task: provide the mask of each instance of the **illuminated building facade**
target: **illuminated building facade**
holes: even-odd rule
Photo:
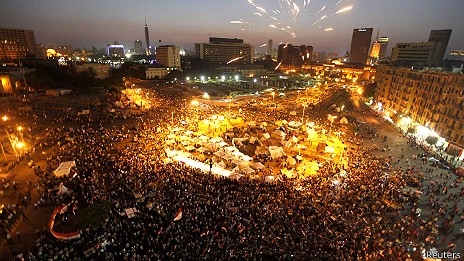
[[[114,57],[118,57],[123,58],[125,55],[125,50],[124,45],[115,44],[111,44],[107,46],[107,52],[108,56]]]
[[[357,28],[353,29],[353,33],[352,37],[349,61],[351,63],[366,64],[368,58],[371,41],[372,36],[373,28]]]
[[[208,43],[199,43],[195,44],[195,55],[203,60],[207,60],[210,64],[215,65],[224,65],[229,63],[238,64],[252,64],[254,57],[254,48],[250,44],[244,43],[242,39],[233,38],[210,38]]]
[[[433,131],[441,137],[445,138],[449,143],[447,150],[452,155],[463,157],[462,150],[464,144],[464,75],[460,74],[449,74],[440,72],[422,71],[385,66],[378,66],[375,80],[377,84],[375,98],[389,115],[399,114],[408,116],[412,121]]]
[[[381,44],[379,42],[375,41],[375,43],[374,41],[371,48],[370,57],[377,59],[379,58]]]
[[[313,47],[308,45],[294,46],[291,44],[280,44],[278,47],[278,52],[277,61],[282,68],[298,69],[305,65],[309,64],[312,60],[313,52]]]
[[[18,29],[0,28],[0,60],[14,60],[23,59],[27,57],[35,57],[36,44],[33,30]]]
[[[380,48],[378,58],[379,61],[383,61],[386,60],[386,55],[388,46],[389,38],[384,36],[378,39],[377,42],[380,43]]]
[[[319,63],[317,64],[303,65],[301,70],[305,73],[308,73],[315,76],[319,78],[329,78],[333,79],[337,81],[345,82],[362,81],[366,81],[373,80],[375,75],[376,70],[374,67],[366,65],[360,66],[362,65],[356,66],[352,65],[328,63]]]
[[[156,49],[156,59],[158,64],[163,66],[167,68],[171,68],[180,70],[181,68],[180,52],[180,48],[176,46],[172,45],[161,45],[163,46],[158,46]]]
[[[452,59],[464,61],[464,50],[451,50],[449,54],[449,58]]]
[[[13,90],[12,85],[12,80],[10,75],[8,74],[0,74],[0,93],[12,93]]]

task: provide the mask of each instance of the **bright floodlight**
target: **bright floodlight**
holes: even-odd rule
[[[16,148],[20,149],[24,147],[25,144],[23,142],[19,142],[17,143],[16,144]]]
[[[200,105],[198,104],[200,103],[196,100],[193,100],[191,103],[191,105],[196,106]]]
[[[22,131],[23,129],[23,127],[22,126],[18,126],[17,129],[18,131]]]
[[[237,75],[235,75],[235,80],[238,80],[239,78],[239,76]]]
[[[204,75],[203,77],[202,75],[200,78],[201,81],[204,81],[205,79]]]
[[[8,117],[6,115],[2,117],[3,122],[4,121],[7,121],[8,119]]]
[[[227,78],[225,76],[221,76],[221,80],[225,81],[224,80]]]

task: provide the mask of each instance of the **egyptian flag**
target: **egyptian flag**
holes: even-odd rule
[[[177,221],[181,219],[182,217],[182,207],[180,207],[177,212],[176,217],[175,215],[174,221]]]

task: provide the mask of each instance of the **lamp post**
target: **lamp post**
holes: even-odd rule
[[[307,104],[303,104],[302,107],[303,105],[303,109],[301,122],[303,123],[304,119],[305,109],[307,106]]]
[[[22,132],[23,128],[22,126],[18,126],[17,129],[20,135],[22,143],[23,142],[24,144],[24,140]]]

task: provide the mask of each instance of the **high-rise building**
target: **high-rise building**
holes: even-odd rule
[[[145,32],[146,48],[146,55],[150,55],[151,52],[150,51],[149,34],[149,32],[146,20],[146,17],[145,20]]]
[[[271,38],[268,42],[268,46],[267,55],[271,57],[272,59],[273,51],[273,42]]]
[[[180,52],[180,48],[176,46],[172,45],[161,45],[156,48],[156,57],[157,63],[164,66],[165,67],[173,69],[181,69]]]
[[[231,38],[213,38],[215,37],[209,39],[209,43],[199,43],[195,44],[195,55],[201,59],[206,60],[210,62],[210,64],[216,65],[233,63],[236,64],[252,64],[254,56],[254,48],[249,44],[243,42],[243,39]]]
[[[143,54],[143,44],[141,40],[135,40],[134,43],[134,53],[139,55],[142,54]]]
[[[47,58],[46,54],[46,50],[44,45],[42,44],[37,44],[35,48],[35,55],[36,59],[43,60],[45,60]]]
[[[452,31],[451,29],[446,29],[442,30],[432,30],[430,34],[428,42],[430,42],[435,43],[434,50],[432,54],[431,60],[430,62],[432,66],[440,66],[442,63],[448,44]]]
[[[451,34],[451,30],[432,30],[430,34],[428,42],[416,43],[397,43],[395,48],[392,49],[392,55],[391,60],[399,63],[400,64],[409,65],[432,66],[436,67],[442,64],[443,59],[449,40]]]
[[[353,30],[349,61],[351,63],[355,63],[366,64],[369,53],[369,49],[371,44],[371,40],[373,28],[357,28]]]
[[[433,50],[435,44],[430,42],[425,42],[423,43],[397,43],[395,47],[392,50],[391,60],[400,64],[408,65],[415,65],[426,66],[430,64]]]
[[[114,44],[108,44],[107,47],[107,52],[108,56],[115,57],[123,58],[125,55],[125,50],[124,45]],[[117,43],[116,41],[115,43]]]
[[[34,32],[31,30],[22,29],[18,29],[0,28],[0,60],[13,60],[22,59],[28,57],[35,57],[36,42],[35,41]]]
[[[300,67],[307,64],[312,61],[313,47],[308,45],[294,46],[291,44],[280,44],[278,47],[278,54],[277,61],[281,66]]]
[[[374,41],[372,44],[370,55],[370,57],[375,58],[373,59],[378,59],[379,57],[381,45],[378,41]]]
[[[388,46],[389,38],[385,36],[381,37],[380,37],[377,42],[380,43],[380,47],[378,59],[380,61],[384,61],[386,59],[386,55]]]

